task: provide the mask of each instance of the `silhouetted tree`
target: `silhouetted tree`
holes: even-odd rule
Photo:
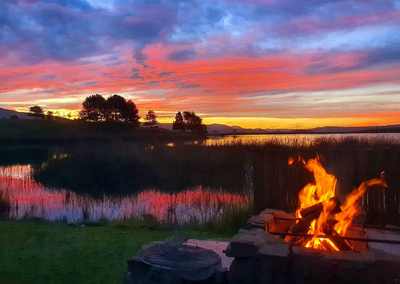
[[[106,104],[106,120],[108,121],[112,121],[117,122],[124,121],[127,115],[128,109],[126,99],[121,96],[115,94],[109,97],[108,98]]]
[[[87,97],[82,104],[82,109],[79,115],[81,119],[96,122],[102,121],[115,122],[121,122],[126,123],[134,127],[140,126],[138,110],[135,104],[130,100],[126,101],[125,98],[115,94],[109,97],[105,100],[101,95],[97,94]]]
[[[175,121],[173,121],[173,125],[172,125],[173,130],[180,131],[185,131],[185,124],[181,113],[180,111],[176,114],[175,119]]]
[[[47,111],[47,119],[49,120],[53,120],[54,119],[53,112],[54,111]]]
[[[105,119],[106,101],[101,95],[97,94],[96,95],[92,95],[86,98],[84,102],[82,104],[82,109],[79,115],[81,119],[91,121],[97,122],[98,121],[104,121]]]
[[[198,116],[192,111],[184,111],[183,113],[183,117],[185,124],[185,130],[187,130],[191,132],[194,132],[202,134],[208,133],[207,132],[206,124],[205,126],[202,122],[202,118],[201,118]]]
[[[30,114],[28,115],[35,116],[36,120],[39,117],[44,117],[44,113],[42,108],[40,106],[37,105],[31,106],[29,109]]]
[[[141,118],[138,114],[138,110],[136,106],[132,100],[128,100],[126,104],[127,106],[126,118],[125,122],[135,128],[139,126],[140,124],[140,123],[139,119]]]
[[[106,113],[106,121],[121,122],[127,123],[135,127],[140,125],[139,121],[140,117],[138,114],[138,110],[135,104],[130,100],[126,101],[122,96],[116,95],[112,95],[107,99],[106,106],[107,104]]]
[[[145,122],[142,124],[147,127],[152,127],[158,123],[156,114],[155,113],[153,110],[149,110],[147,114],[146,113]]]

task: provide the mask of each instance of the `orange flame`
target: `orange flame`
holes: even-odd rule
[[[370,181],[365,181],[356,189],[351,193],[347,196],[345,201],[343,205],[341,206],[342,212],[336,215],[335,218],[340,222],[335,225],[335,229],[340,235],[345,236],[348,228],[351,224],[353,219],[358,215],[359,215],[361,211],[361,207],[357,205],[359,205],[359,199],[361,198],[368,188],[374,185],[378,185],[382,187],[387,187],[386,183],[382,180],[374,179],[368,180]]]
[[[326,172],[320,162],[320,158],[317,154],[317,158],[308,160],[305,166],[309,171],[314,173],[315,183],[306,185],[299,193],[299,206],[296,212],[296,217],[301,218],[306,216],[302,216],[301,211],[321,202],[323,208],[318,218],[312,221],[307,234],[315,236],[303,246],[310,248],[339,251],[339,249],[332,240],[324,238],[318,238],[317,235],[325,235],[324,230],[328,220],[334,219],[336,223],[332,228],[341,236],[345,236],[348,228],[351,224],[355,216],[359,214],[361,210],[359,206],[359,200],[369,187],[374,185],[387,186],[383,180],[373,179],[363,182],[360,187],[347,196],[345,201],[340,208],[342,212],[337,214],[334,210],[338,205],[333,197],[336,197],[336,188],[337,180],[335,176]],[[290,158],[288,163],[292,165],[295,159]],[[299,156],[298,160],[304,162]]]

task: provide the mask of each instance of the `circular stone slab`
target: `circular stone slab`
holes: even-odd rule
[[[145,263],[149,265],[166,269],[189,271],[194,271],[214,266],[221,263],[221,259],[219,255],[213,251],[195,246],[187,245],[174,245],[163,243],[164,244],[159,244],[143,249],[140,255],[140,259]]]

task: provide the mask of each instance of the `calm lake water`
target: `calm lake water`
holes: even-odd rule
[[[200,179],[204,183],[197,186],[188,186],[183,183],[177,183],[175,191],[171,192],[163,182],[156,187],[141,188],[133,194],[118,194],[117,188],[114,194],[105,194],[95,197],[65,188],[61,188],[45,186],[32,177],[33,170],[48,164],[56,152],[58,158],[63,155],[65,149],[55,148],[38,150],[29,148],[22,151],[17,148],[11,151],[6,147],[1,147],[0,154],[0,203],[8,200],[10,207],[9,218],[16,219],[38,217],[46,220],[74,222],[81,221],[96,221],[101,219],[114,220],[154,218],[167,223],[202,223],[214,218],[219,218],[235,209],[248,207],[252,199],[251,172],[251,164],[248,160],[235,158],[219,165],[219,160],[204,159],[202,165],[192,165],[190,159],[186,161],[182,169],[174,173],[172,181],[179,176],[181,170],[190,167],[190,172],[181,178],[188,184],[198,184]],[[302,143],[310,143],[320,137],[330,137],[337,139],[350,136],[362,139],[387,139],[395,143],[400,143],[400,133],[395,134],[344,134],[322,135],[246,135],[214,137],[198,144],[206,145],[235,142],[239,141],[244,144],[249,143],[271,141],[278,141],[291,144],[295,141]],[[175,155],[171,157],[163,165],[158,173],[162,176],[171,173],[162,171],[166,167],[177,167]],[[210,166],[210,162],[217,166],[210,173],[206,171]],[[50,178],[58,178],[59,169],[55,173]],[[224,177],[234,181],[231,183],[223,181]],[[83,169],[88,173],[92,172],[93,168]],[[108,156],[114,157],[115,148]],[[199,173],[207,172],[195,180],[195,176],[199,177]],[[211,179],[213,183],[207,183],[204,179]],[[235,177],[247,176],[236,181]],[[234,166],[239,160],[242,164]],[[187,181],[193,177],[193,182]],[[233,171],[234,175],[227,175]],[[159,179],[163,181],[169,179]]]

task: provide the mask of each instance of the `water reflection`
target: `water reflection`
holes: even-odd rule
[[[67,190],[47,188],[37,183],[31,179],[31,165],[13,165],[15,166],[0,167],[0,191],[8,197],[11,207],[9,217],[13,219],[29,218],[36,217],[52,221],[64,220],[69,222],[84,221],[95,221],[100,219],[115,220],[120,220],[132,218],[142,218],[149,215],[155,216],[156,220],[181,224],[188,222],[204,222],[212,218],[218,218],[231,210],[248,206],[249,201],[248,197],[224,192],[220,190],[205,189],[200,186],[196,188],[172,194],[163,193],[156,190],[146,190],[138,194],[125,197],[112,197],[104,195],[102,199],[95,199],[88,196],[83,196]]]

